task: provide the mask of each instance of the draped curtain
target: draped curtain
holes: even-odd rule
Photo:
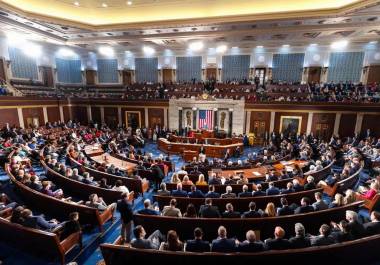
[[[202,63],[202,57],[200,56],[195,56],[191,57],[177,57],[176,59],[177,71],[177,81],[181,82],[188,81],[192,81],[192,79],[196,79],[196,81],[200,81],[201,79]]]
[[[56,58],[56,63],[58,82],[63,83],[81,83],[82,81],[81,67],[81,63],[80,59],[66,59]]]
[[[97,62],[97,66],[98,72],[97,70],[98,78],[98,83],[118,83],[118,64],[117,59],[98,59]]]
[[[222,77],[223,81],[231,80],[235,80],[239,81],[243,79],[248,79],[249,75],[250,61],[250,55],[230,55],[228,56],[223,56],[222,59]]]
[[[363,64],[364,52],[337,52],[330,54],[329,62],[328,75],[328,82],[334,81],[335,82],[350,82],[348,81],[356,82],[360,82],[361,75]]]
[[[34,80],[38,80],[38,73],[37,62],[35,58],[28,56],[20,49],[13,47],[9,47],[9,57],[10,55],[11,66],[12,76],[16,78],[30,79]]]
[[[135,72],[136,82],[140,83],[147,82],[151,82],[156,83],[158,80],[158,75],[157,71],[158,65],[158,58],[136,58],[135,61]]]
[[[297,82],[301,82],[302,78],[302,74],[305,54],[303,53],[297,53],[293,54],[274,54],[273,59],[272,79],[276,82],[278,81]]]

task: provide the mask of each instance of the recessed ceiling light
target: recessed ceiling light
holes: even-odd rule
[[[261,49],[265,47],[261,45],[259,45],[255,47],[258,49]]]
[[[289,44],[285,44],[281,46],[285,48],[287,48],[291,46]]]
[[[147,46],[143,46],[143,52],[148,55],[151,55],[155,53],[155,49],[151,47]]]
[[[217,53],[223,53],[227,50],[227,46],[225,45],[221,45],[217,47],[216,50]]]
[[[347,40],[343,40],[341,41],[337,41],[332,43],[330,47],[333,49],[341,49],[345,48],[348,44],[348,41]]]
[[[131,1],[127,1],[127,5],[132,5],[134,3]]]
[[[311,44],[309,45],[311,46],[317,46],[319,44],[313,43]]]
[[[112,56],[114,55],[114,51],[112,47],[106,46],[103,46],[99,47],[98,51],[101,55],[106,56]]]
[[[377,41],[370,41],[369,44],[377,44],[379,42]]]
[[[77,1],[75,1],[74,4],[76,6],[80,6],[80,3]]]
[[[189,49],[192,51],[198,51],[202,49],[203,49],[204,45],[203,42],[199,41],[195,42],[189,44]]]
[[[102,7],[105,8],[109,6],[105,3],[102,3]]]

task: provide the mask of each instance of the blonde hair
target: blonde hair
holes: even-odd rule
[[[178,174],[173,174],[171,179],[171,183],[175,183],[176,184],[181,182],[181,181],[178,176]]]
[[[267,217],[272,217],[276,216],[275,206],[274,203],[270,202],[271,203],[268,203],[266,207],[264,212],[269,216]]]
[[[338,205],[336,206],[340,206],[344,205],[344,198],[342,194],[337,193],[336,195],[335,193],[334,202]]]
[[[354,191],[350,189],[349,189],[347,190],[346,191],[346,195],[344,199],[344,203],[346,204],[350,204],[356,201],[356,197]]]

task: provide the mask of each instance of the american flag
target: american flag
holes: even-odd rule
[[[213,127],[213,111],[211,110],[199,110],[199,120],[198,124],[200,129],[212,129]]]

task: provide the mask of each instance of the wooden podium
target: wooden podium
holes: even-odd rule
[[[194,157],[198,158],[199,152],[197,151],[188,150],[184,150],[183,153],[183,158],[186,162],[190,162],[192,161]]]

